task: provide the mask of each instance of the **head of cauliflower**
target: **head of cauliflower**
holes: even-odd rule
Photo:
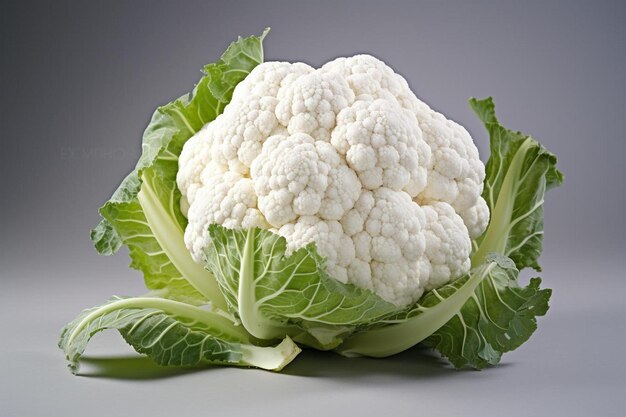
[[[384,299],[400,307],[416,302],[425,290],[439,287],[467,272],[470,266],[471,239],[485,231],[490,213],[481,196],[485,171],[472,139],[464,128],[433,110],[414,95],[404,78],[381,61],[368,54],[333,60],[317,70],[303,63],[271,62],[260,64],[235,88],[231,101],[222,114],[187,141],[180,156],[177,183],[182,195],[182,211],[189,218],[184,241],[196,262],[203,262],[203,249],[210,244],[208,225],[219,224],[229,228],[262,227],[285,237],[290,251],[314,242],[319,253],[326,257],[329,274],[337,280],[371,290]]]

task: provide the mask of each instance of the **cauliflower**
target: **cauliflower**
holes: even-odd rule
[[[327,259],[327,271],[336,280],[368,289],[397,306],[406,306],[418,300],[425,290],[437,288],[466,273],[470,266],[471,239],[483,233],[489,220],[489,210],[481,196],[485,171],[471,137],[464,128],[433,110],[415,96],[404,79],[381,61],[368,54],[333,60],[317,70],[303,63],[267,62],[259,65],[235,88],[231,101],[222,114],[187,141],[180,156],[177,183],[182,194],[181,207],[188,220],[185,235],[185,244],[197,262],[203,262],[203,248],[210,244],[208,225],[217,224],[230,228],[262,227],[285,237],[290,252],[314,242],[319,253]]]
[[[74,372],[89,339],[100,330],[115,328],[136,350],[165,365],[195,366],[209,363],[280,370],[296,356],[302,346],[353,356],[387,357],[420,344],[433,348],[457,367],[485,368],[525,342],[537,327],[537,317],[547,313],[551,290],[540,287],[541,278],[532,278],[525,287],[518,282],[520,269],[538,269],[543,240],[543,205],[545,192],[564,181],[555,156],[530,136],[506,128],[496,119],[493,99],[469,99],[469,104],[489,132],[491,155],[485,168],[467,130],[430,108],[413,94],[406,81],[380,60],[366,54],[336,59],[317,69],[302,63],[264,62],[263,43],[267,30],[260,36],[243,37],[232,43],[217,62],[208,64],[193,91],[157,109],[143,136],[141,158],[100,210],[102,218],[90,235],[97,251],[107,256],[127,245],[132,267],[141,270],[150,296],[116,298],[82,313],[63,329],[59,343]]]

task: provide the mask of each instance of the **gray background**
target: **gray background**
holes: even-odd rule
[[[625,224],[626,86],[626,7],[622,1],[428,2],[164,2],[2,2],[0,14],[0,141],[0,214],[0,416],[72,415],[187,415],[236,413],[319,415],[496,415],[623,415],[626,372],[624,361]],[[342,359],[333,355],[307,352],[282,374],[221,368],[192,372],[159,368],[134,355],[116,334],[96,336],[83,367],[86,377],[71,377],[55,344],[59,328],[85,307],[98,304],[113,294],[134,295],[144,292],[140,275],[129,268],[125,253],[109,258],[99,257],[91,247],[87,232],[98,221],[97,210],[140,155],[140,136],[154,108],[190,89],[204,64],[214,60],[236,35],[259,34],[266,25],[273,28],[266,42],[266,59],[301,60],[317,66],[336,56],[367,52],[382,58],[406,77],[416,94],[468,128],[486,159],[487,137],[465,102],[469,97],[494,95],[500,119],[509,127],[530,132],[558,156],[567,184],[549,194],[546,210],[546,249],[543,259],[545,284],[555,289],[551,311],[529,343],[505,357],[501,366],[481,372],[453,371],[424,351],[413,350],[387,360]]]

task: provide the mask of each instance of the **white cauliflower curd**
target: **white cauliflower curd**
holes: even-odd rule
[[[220,115],[189,140],[180,154],[177,182],[182,195],[182,210],[189,220],[184,241],[197,262],[203,262],[203,248],[209,244],[208,225],[215,223],[231,228],[262,227],[284,236],[291,251],[314,241],[319,253],[326,257],[329,274],[339,281],[368,289],[398,306],[405,306],[417,301],[425,290],[437,288],[464,274],[470,267],[471,238],[480,235],[488,225],[489,211],[481,195],[485,173],[473,140],[464,128],[433,110],[415,96],[404,79],[381,61],[367,54],[347,58],[339,58],[317,69],[302,63],[270,62],[259,64],[235,89],[231,101]]]

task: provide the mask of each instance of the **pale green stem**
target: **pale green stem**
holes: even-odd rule
[[[243,328],[235,326],[232,322],[218,313],[206,310],[184,303],[168,299],[144,297],[136,297],[123,299],[102,306],[93,311],[83,318],[73,329],[67,340],[67,345],[71,345],[75,337],[91,322],[99,317],[120,309],[155,309],[163,312],[164,314],[192,319],[205,324],[218,332],[242,343],[249,343],[249,336]]]
[[[148,223],[158,243],[168,256],[172,263],[187,281],[200,293],[209,300],[213,306],[226,311],[227,305],[215,279],[210,272],[194,261],[186,247],[183,239],[184,233],[178,224],[173,221],[151,187],[149,179],[142,176],[142,185],[137,197],[142,207]]]
[[[477,287],[496,265],[492,262],[472,275],[454,294],[432,307],[427,308],[421,313],[401,323],[389,325],[385,327],[377,328],[352,336],[335,350],[345,356],[356,356],[387,357],[404,351],[420,343],[444,325],[457,314],[461,308],[472,295]]]
[[[265,319],[257,307],[255,273],[254,268],[255,232],[255,228],[248,228],[243,253],[240,260],[240,265],[238,289],[238,298],[239,314],[241,322],[247,331],[256,338],[266,340],[281,338],[285,336],[285,329],[279,326],[274,325],[271,320]]]
[[[506,247],[509,237],[511,219],[515,202],[515,195],[517,191],[517,181],[523,167],[524,160],[528,150],[532,144],[532,139],[528,138],[521,144],[513,158],[501,186],[488,228],[476,252],[472,257],[472,266],[475,267],[483,263],[486,256],[490,253],[498,253],[505,256]]]
[[[281,343],[274,347],[262,347],[250,345],[240,345],[241,350],[243,355],[241,361],[243,365],[247,365],[278,372],[280,371],[296,357],[302,351],[288,336]]]

